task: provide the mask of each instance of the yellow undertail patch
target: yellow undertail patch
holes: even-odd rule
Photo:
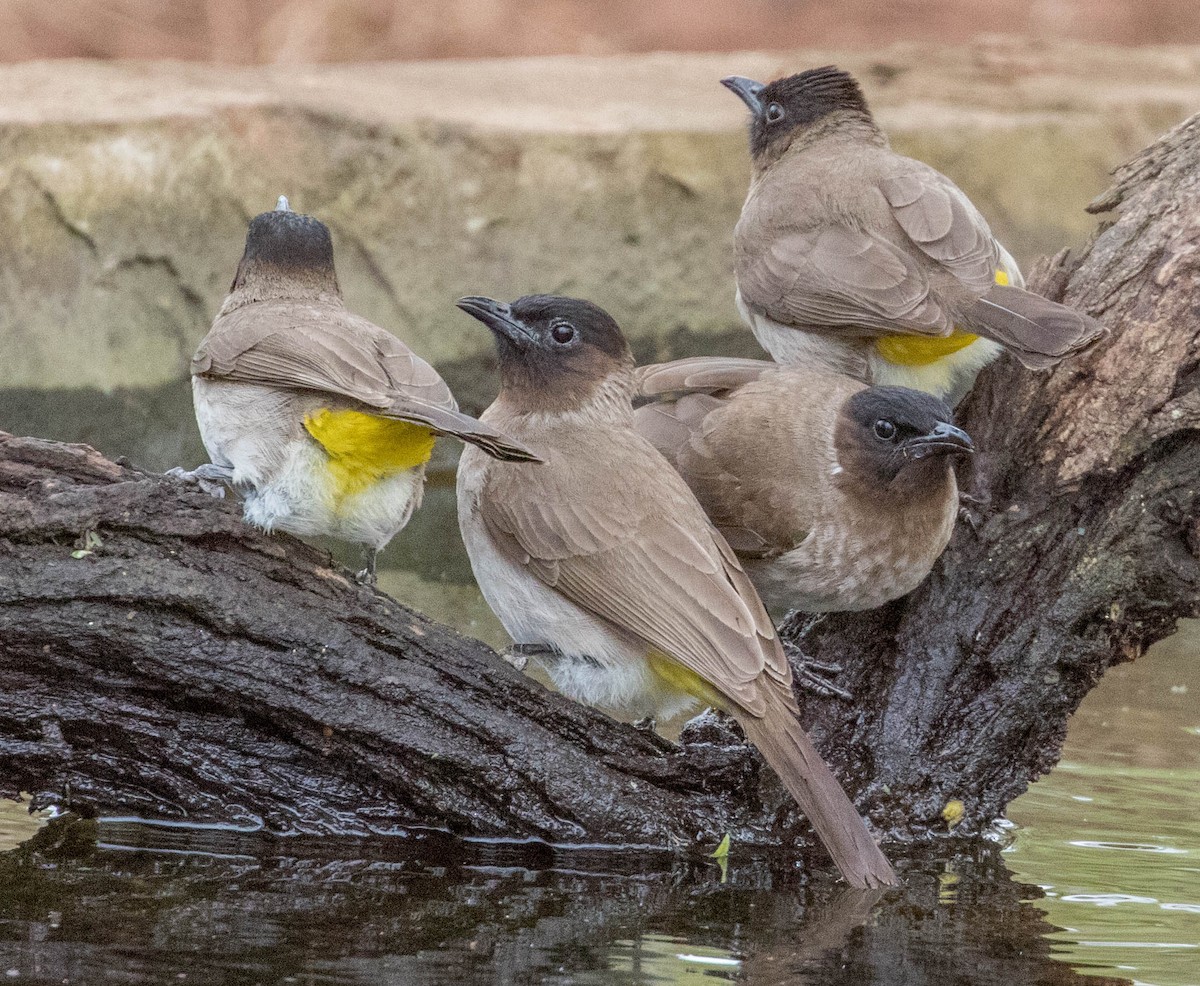
[[[683,666],[662,652],[652,648],[647,656],[651,671],[666,684],[698,699],[710,707],[721,709],[727,709],[730,703],[718,690],[701,676]]]
[[[906,366],[926,366],[965,348],[979,339],[976,335],[956,329],[947,337],[934,337],[902,334],[883,336],[876,340],[875,347],[880,356],[890,363]],[[1007,286],[1011,281],[1006,271],[996,270],[995,280],[998,285]]]
[[[329,456],[328,468],[334,483],[335,495],[339,500],[362,492],[388,476],[424,464],[431,456],[436,436],[427,427],[350,410],[336,411],[322,409],[306,417],[304,424],[307,431],[323,448]]]

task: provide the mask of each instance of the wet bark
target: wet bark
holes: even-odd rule
[[[859,802],[896,839],[910,839],[948,830],[940,815],[950,802],[963,802],[957,834],[979,832],[1058,759],[1069,716],[1111,665],[1138,658],[1148,645],[1172,632],[1179,617],[1200,615],[1200,139],[1200,117],[1193,117],[1116,172],[1114,186],[1088,208],[1109,215],[1077,259],[1061,256],[1036,267],[1031,287],[1099,318],[1111,333],[1091,351],[1047,374],[1030,373],[1007,357],[985,370],[957,414],[981,450],[975,482],[988,501],[976,530],[962,523],[931,578],[911,596],[875,613],[829,617],[804,638],[809,652],[847,665],[847,685],[866,700],[852,705],[810,702],[805,720],[863,783]]]
[[[105,458],[87,448],[0,435],[0,793],[31,789],[81,812],[259,825],[278,832],[364,834],[436,827],[467,836],[674,846],[712,843],[728,830],[741,842],[794,841],[804,824],[756,757],[714,727],[689,730],[678,747],[548,693],[485,648],[352,581],[327,555],[290,538],[267,536],[242,524],[236,504]],[[917,840],[948,832],[944,809],[961,802],[955,835],[976,835],[1057,758],[1067,718],[1109,665],[1135,657],[1183,616],[1200,614],[1200,319],[1195,304],[1200,273],[1200,121],[1192,119],[1124,168],[1100,207],[1119,210],[1075,261],[1060,257],[1038,269],[1035,285],[1098,317],[1112,332],[1096,349],[1049,374],[1033,374],[1006,357],[984,372],[959,416],[983,452],[975,485],[990,498],[975,529],[963,524],[928,583],[907,599],[874,613],[830,617],[803,637],[810,654],[842,663],[856,701],[804,699],[804,719],[863,809],[892,840]]]

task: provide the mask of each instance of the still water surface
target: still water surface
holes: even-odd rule
[[[1200,623],[1194,623],[1135,663],[1111,671],[1074,718],[1061,765],[1012,806],[1008,838],[961,857],[934,854],[906,862],[904,890],[864,897],[775,859],[743,859],[735,847],[726,883],[715,865],[695,867],[667,856],[612,852],[552,852],[544,847],[452,843],[433,833],[412,842],[273,839],[259,834],[102,823],[96,828],[35,827],[21,806],[0,802],[0,978],[16,983],[143,983],[566,984],[622,986],[719,982],[845,984],[857,986],[1127,982],[1169,986],[1200,986]],[[385,556],[380,586],[398,599],[498,646],[506,639],[474,588],[455,531],[452,490],[444,478],[431,484],[426,505]]]

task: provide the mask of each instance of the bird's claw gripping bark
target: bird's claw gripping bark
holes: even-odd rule
[[[552,648],[542,644],[520,643],[514,643],[500,652],[500,656],[518,671],[524,671],[527,666],[530,657],[548,657],[558,653]]]
[[[803,690],[824,698],[837,698],[847,701],[853,700],[853,693],[835,683],[834,677],[843,670],[841,665],[818,661],[808,655],[798,644],[785,640],[783,644],[795,680]]]
[[[226,484],[232,484],[233,471],[231,467],[226,467],[211,463],[206,463],[188,472],[178,466],[166,471],[165,475],[187,482],[194,483],[203,491],[216,498],[224,499],[226,491]]]

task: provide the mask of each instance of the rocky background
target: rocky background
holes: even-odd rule
[[[1082,243],[1096,223],[1083,207],[1107,186],[1109,171],[1200,106],[1200,47],[1118,47],[994,37],[955,47],[915,41],[872,51],[809,49],[773,53],[661,54],[331,65],[237,67],[163,62],[41,61],[0,66],[0,375],[0,430],[85,442],[153,468],[201,461],[187,387],[187,365],[232,279],[248,220],[283,195],[333,229],[340,278],[350,307],[402,336],[443,371],[466,409],[480,410],[495,392],[489,338],[451,304],[462,294],[568,293],[595,299],[617,315],[644,360],[701,351],[757,353],[733,306],[731,236],[748,180],[744,108],[716,80],[733,73],[765,77],[833,61],[857,73],[895,146],[938,167],[962,185],[1022,263]]]
[[[722,51],[826,45],[874,47],[909,39],[962,44],[983,32],[1127,44],[1200,42],[1200,6],[1192,0],[815,0],[442,0],[434,4],[408,0],[11,0],[0,0],[0,61],[71,57],[178,59],[250,64],[665,51]]]

